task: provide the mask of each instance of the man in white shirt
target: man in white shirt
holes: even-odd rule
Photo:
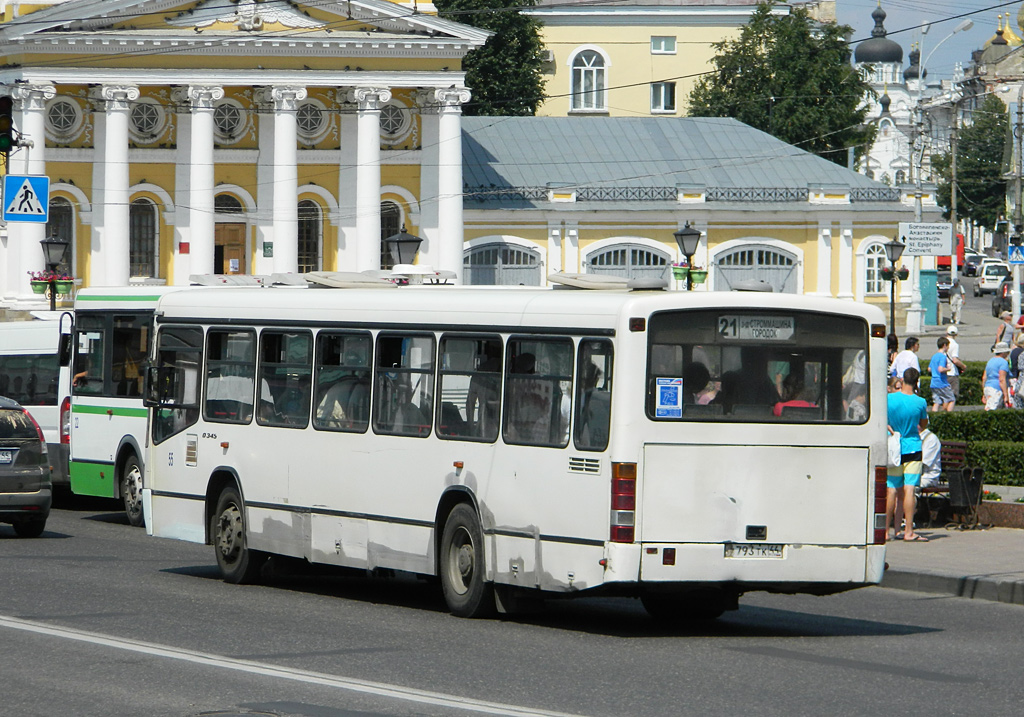
[[[922,443],[922,454],[923,470],[920,483],[921,488],[933,487],[938,484],[941,471],[941,441],[931,430],[926,428],[920,432]]]
[[[947,352],[947,356],[951,365],[947,376],[955,398],[958,402],[960,391],[960,374],[966,367],[963,361],[959,360],[959,344],[955,339],[958,334],[958,327],[955,325],[949,325],[946,332],[946,337],[949,341],[949,347]]]
[[[906,339],[905,344],[905,349],[896,355],[893,362],[890,375],[894,377],[903,378],[904,372],[909,368],[913,368],[920,372],[920,367],[917,352],[921,346],[918,337],[911,336]]]

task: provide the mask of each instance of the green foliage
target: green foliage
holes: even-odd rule
[[[995,441],[979,441],[968,444],[966,455],[968,465],[974,467],[980,467],[984,469],[984,483],[990,485],[1024,486],[1024,446],[1017,442]]]
[[[981,381],[984,374],[985,362],[977,361],[967,361],[965,370],[961,372],[960,381],[960,396],[956,405],[965,406],[983,405],[984,401]],[[924,375],[919,379],[918,393],[931,405],[932,397],[930,387],[931,376]]]
[[[994,411],[975,410],[971,411],[938,412],[929,414],[931,428],[936,435],[943,439],[965,441],[971,444],[985,442],[1009,442],[1024,444],[1024,411],[1013,409],[1001,409]],[[1024,456],[1024,445],[1019,445],[1018,449]]]
[[[980,108],[972,113],[973,123],[959,131],[957,150],[957,218],[972,220],[989,229],[994,229],[996,220],[1005,212],[1006,190],[1003,161],[1007,143],[1009,122],[1006,105],[994,95],[988,95]],[[945,215],[948,219],[951,200],[951,158],[949,153],[932,157],[932,166],[938,177],[938,203],[947,208]]]
[[[520,12],[521,8],[535,7],[535,0],[437,0],[434,3],[440,17],[495,32],[485,45],[468,53],[463,60],[463,68],[466,72],[466,83],[473,95],[471,101],[463,107],[464,114],[476,116],[534,116],[537,107],[543,99],[544,80],[542,74],[540,22]]]
[[[844,166],[847,161],[846,147],[868,146],[874,136],[874,126],[864,127],[867,108],[861,100],[872,91],[850,63],[851,51],[845,37],[852,33],[851,27],[832,23],[817,24],[804,9],[796,7],[787,15],[772,15],[773,2],[760,2],[738,39],[715,43],[714,71],[697,82],[689,97],[689,116],[732,117],[785,141]]]

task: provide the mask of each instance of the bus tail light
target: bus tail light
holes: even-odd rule
[[[886,516],[887,490],[887,468],[884,466],[876,466],[875,471],[874,494],[874,523],[873,544],[880,545],[884,545],[886,541],[886,530],[885,526]]]
[[[60,410],[60,443],[66,445],[70,444],[71,407],[71,401],[70,397],[65,397],[62,402]]]
[[[637,467],[635,463],[612,463],[611,500],[611,519],[610,538],[611,542],[624,543],[634,543],[635,533],[636,483]]]

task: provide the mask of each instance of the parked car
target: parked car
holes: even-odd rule
[[[981,254],[970,252],[965,252],[965,257],[962,272],[964,276],[976,276],[979,267],[981,263],[986,257]]]
[[[973,296],[980,296],[987,293],[995,293],[999,286],[1001,281],[1010,273],[1009,265],[1003,262],[989,262],[982,265],[978,277],[974,283]]]
[[[939,270],[937,274],[936,286],[938,298],[948,300],[952,283],[951,271],[943,271]]]
[[[1012,285],[1012,275],[1004,278],[993,295],[992,304],[992,316],[998,318],[1003,311],[1011,311],[1011,302],[1010,289]],[[1022,292],[1020,296],[1024,297],[1024,280],[1023,278],[1018,290]]]
[[[11,523],[17,536],[25,538],[38,537],[43,533],[52,503],[51,469],[49,464],[46,443],[41,429],[26,409],[16,402],[6,397],[0,397],[0,523]]]

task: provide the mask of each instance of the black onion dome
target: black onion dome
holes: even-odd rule
[[[918,79],[921,73],[920,60],[920,50],[915,47],[909,54],[908,58],[911,65],[903,72],[904,79]],[[925,67],[923,75],[923,79],[927,77],[927,70]]]
[[[891,103],[891,99],[886,91],[879,99],[879,103],[881,108],[880,115],[885,115],[889,113],[889,108]]]
[[[887,38],[887,32],[884,27],[885,12],[879,5],[872,13],[872,17],[875,21],[875,26],[872,31],[872,38],[859,44],[855,52],[855,63],[897,63],[902,64],[903,58],[903,49],[899,44]]]

